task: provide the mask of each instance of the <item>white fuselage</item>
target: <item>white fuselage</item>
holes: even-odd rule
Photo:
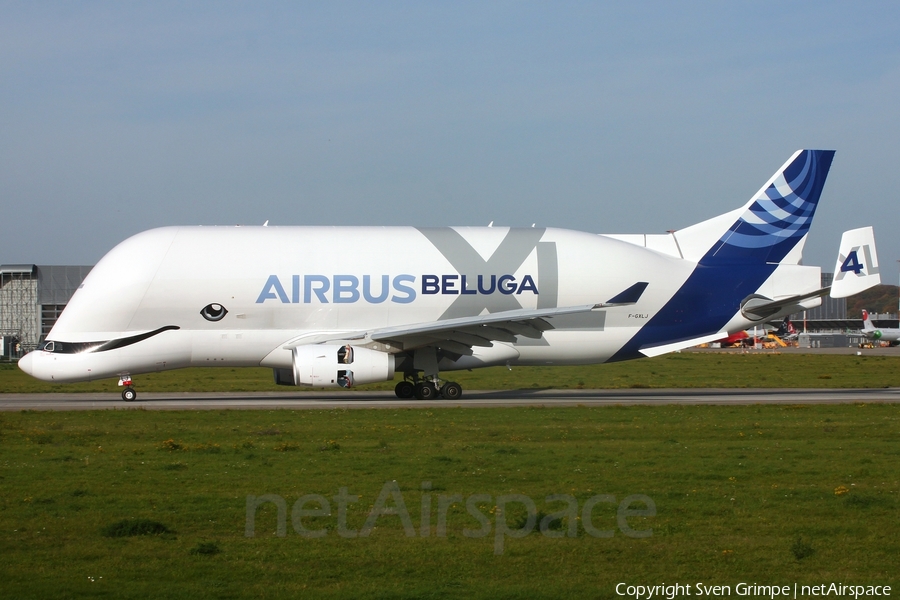
[[[451,370],[499,364],[537,365],[602,363],[608,360],[675,295],[697,266],[695,262],[601,235],[556,229],[368,227],[168,227],[140,233],[119,244],[93,268],[46,339],[70,348],[129,338],[163,330],[140,341],[103,351],[34,352],[26,364],[32,376],[53,381],[79,381],[193,366],[256,366],[290,368],[292,347],[383,328],[520,309],[549,308],[602,303],[639,281],[650,282],[636,305],[556,318],[540,340],[521,337],[515,342],[496,342],[455,360],[441,359],[440,369]],[[726,329],[743,329],[753,324],[734,310]],[[225,308],[222,319],[211,322],[200,313],[208,305]],[[384,344],[374,346],[385,352],[401,351]]]
[[[495,256],[510,230],[506,228],[457,228],[462,247],[438,247],[419,229],[408,227],[175,227],[147,231],[122,242],[96,265],[72,299],[47,338],[65,343],[102,342],[152,331],[167,326],[177,327],[120,349],[75,354],[39,353],[32,374],[63,382],[192,366],[290,366],[291,353],[282,347],[305,337],[432,321],[453,316],[467,316],[502,309],[591,304],[606,300],[641,279],[653,281],[636,306],[563,319],[559,328],[545,332],[543,339],[476,349],[485,364],[571,364],[604,362],[671,297],[695,267],[693,263],[599,235],[558,229],[537,230],[535,237],[503,250],[508,256]],[[217,323],[204,319],[200,311],[211,302],[222,305],[228,313]],[[472,267],[463,289],[460,261]]]

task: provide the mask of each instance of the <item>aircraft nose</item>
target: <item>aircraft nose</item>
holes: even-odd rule
[[[30,352],[18,360],[18,364],[19,368],[29,375],[34,376],[33,370],[34,368],[34,352]]]

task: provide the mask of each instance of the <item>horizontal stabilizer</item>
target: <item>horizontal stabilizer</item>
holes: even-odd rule
[[[730,334],[726,331],[721,331],[717,333],[663,345],[649,347],[640,349],[640,353],[647,357],[653,357],[710,342],[724,338]]]
[[[831,289],[831,297],[838,298],[844,298],[861,292],[881,283],[880,273],[875,244],[873,228],[871,226],[843,232],[838,257],[835,267],[835,274]]]
[[[803,310],[801,303],[807,300],[828,295],[831,289],[829,286],[815,291],[800,295],[793,296],[776,300],[754,295],[744,301],[741,306],[741,312],[743,316],[753,321],[759,321],[771,319],[776,315],[785,315]]]

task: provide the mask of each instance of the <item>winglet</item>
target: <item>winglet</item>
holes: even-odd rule
[[[638,282],[618,294],[603,304],[603,306],[633,304],[637,303],[648,285],[648,282]]]

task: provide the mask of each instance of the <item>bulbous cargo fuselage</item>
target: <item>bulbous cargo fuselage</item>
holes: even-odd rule
[[[455,361],[442,360],[443,370],[502,363],[535,364],[596,363],[607,359],[670,298],[694,269],[693,263],[600,235],[557,229],[365,227],[168,227],[140,233],[119,244],[93,268],[46,339],[51,345],[23,359],[22,367],[38,378],[56,381],[75,381],[198,365],[291,367],[291,344],[318,336],[357,335],[376,329],[522,309],[549,308],[602,303],[639,281],[651,281],[638,303],[628,311],[604,311],[558,319],[540,340],[522,338],[518,343],[498,343]],[[393,354],[401,348],[380,348]]]

